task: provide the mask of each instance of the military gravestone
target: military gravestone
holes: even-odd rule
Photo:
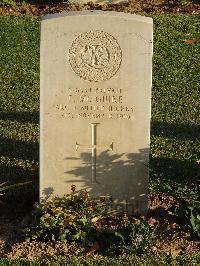
[[[40,198],[46,198],[51,194],[63,195],[70,192],[71,184],[76,185],[77,190],[85,189],[94,197],[112,197],[114,208],[131,212],[145,213],[147,209],[148,174],[148,163],[150,136],[150,117],[152,42],[153,27],[151,18],[122,13],[95,11],[71,12],[45,16],[41,23],[41,101],[40,124]]]

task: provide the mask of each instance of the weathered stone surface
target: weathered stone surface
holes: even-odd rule
[[[121,13],[96,11],[86,12],[71,12],[45,16],[41,23],[41,109],[40,130],[41,134],[40,143],[40,194],[42,198],[47,198],[51,193],[62,195],[69,192],[72,184],[76,185],[77,190],[87,189],[92,196],[112,196],[116,208],[127,208],[129,212],[134,212],[144,213],[147,209],[148,171],[148,163],[150,136],[150,117],[152,42],[153,27],[151,18]]]

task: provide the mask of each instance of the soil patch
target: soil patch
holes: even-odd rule
[[[149,199],[149,211],[148,216],[157,220],[159,234],[154,246],[151,247],[153,252],[158,255],[166,254],[174,256],[185,254],[192,254],[198,252],[200,248],[200,242],[191,238],[189,232],[186,231],[184,227],[170,212],[174,205],[178,204],[173,197],[168,197],[164,195],[150,194]],[[16,259],[17,258],[25,258],[30,259],[39,258],[56,257],[60,255],[69,258],[73,256],[83,256],[87,254],[87,250],[82,245],[75,243],[67,243],[59,241],[45,242],[34,241],[30,242],[22,241],[17,233],[18,225],[17,221],[12,221],[2,217],[0,221],[0,257]]]
[[[71,11],[92,10],[96,10],[113,11],[131,13],[147,13],[145,14],[153,13],[158,14],[156,13],[161,13],[196,14],[200,14],[200,1],[185,1],[185,4],[183,4],[178,0],[147,0],[149,1],[143,0],[131,0],[127,3],[111,4],[96,4],[92,2],[81,4],[71,4],[67,2],[54,3],[50,3],[45,1],[30,1],[32,3],[24,4],[19,3],[14,7],[0,7],[0,15],[19,15],[23,14],[37,16],[41,16],[52,13],[58,13],[64,11]]]

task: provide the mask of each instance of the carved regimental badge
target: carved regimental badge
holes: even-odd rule
[[[92,81],[96,82],[108,79],[115,75],[119,68],[121,63],[122,57],[121,49],[117,41],[114,37],[107,33],[102,31],[96,30],[98,31],[90,31],[82,34],[77,37],[73,42],[69,50],[69,62],[72,69],[79,77],[83,79],[88,81]]]

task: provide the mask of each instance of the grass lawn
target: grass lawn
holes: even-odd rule
[[[9,200],[17,203],[17,208],[12,208],[17,212],[31,201],[32,204],[37,198],[39,178],[39,125],[39,26],[38,19],[26,17],[1,17],[0,20],[0,44],[0,67],[1,71],[0,78],[0,96],[1,102],[0,106],[1,110],[0,119],[0,144],[1,148],[0,155],[0,164],[1,182],[17,183],[32,180],[32,185],[28,185],[14,191],[14,195],[9,195]],[[26,201],[19,199],[24,199],[25,196]]]
[[[162,193],[177,198],[181,197],[189,201],[195,198],[200,191],[199,185],[200,173],[198,160],[200,160],[200,81],[199,77],[200,69],[200,22],[198,16],[180,15],[155,15],[154,20],[154,49],[153,72],[152,105],[150,179],[150,192],[155,194]],[[7,204],[2,207],[4,215],[21,216],[32,208],[33,204],[38,198],[39,170],[39,18],[24,16],[1,16],[0,21],[0,154],[0,183],[13,184],[33,181],[8,192],[1,199]],[[147,258],[138,260],[138,265],[200,265],[200,257],[193,257],[195,264],[190,264],[193,260],[189,257],[182,257],[179,264],[178,258],[171,264],[170,257],[152,259],[152,263]],[[95,261],[81,264],[68,264],[68,265],[109,265],[114,263],[102,259],[99,264]],[[115,259],[115,265],[131,265],[130,261]],[[0,265],[13,265],[8,263],[0,260]],[[16,265],[30,265],[28,264],[12,264]],[[135,259],[133,255],[132,263]]]
[[[200,66],[199,62],[200,58],[200,43],[187,44],[187,40],[199,39],[200,35],[200,23],[199,18],[192,16],[169,16],[163,15],[154,17],[154,53],[152,101],[152,119],[151,123],[152,127],[151,136],[151,160],[150,164],[151,172],[151,191],[158,192],[162,191],[176,195],[182,192],[182,196],[187,196],[197,189],[197,185],[200,175],[197,162],[200,157],[200,103],[199,99],[200,87],[200,80],[199,78]]]
[[[193,256],[184,256],[173,258],[169,256],[155,257],[150,257],[145,255],[142,257],[138,257],[134,255],[125,256],[121,256],[114,258],[105,257],[103,258],[95,258],[97,259],[89,258],[85,259],[85,258],[78,259],[74,258],[66,262],[65,258],[63,257],[58,258],[57,260],[53,262],[47,259],[38,261],[30,261],[21,259],[15,260],[0,259],[0,266],[42,266],[44,265],[53,266],[107,266],[115,265],[116,266],[132,266],[130,265],[139,266],[149,266],[153,265],[158,266],[179,266],[177,265],[183,266],[187,265],[188,266],[198,266],[200,263],[200,254]]]

